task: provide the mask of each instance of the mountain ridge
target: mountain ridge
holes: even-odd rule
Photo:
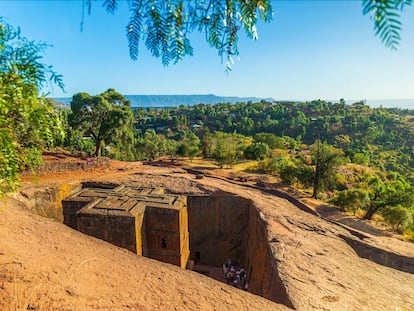
[[[200,104],[201,103],[205,104],[228,103],[245,102],[250,101],[257,102],[262,100],[271,101],[275,100],[272,98],[245,97],[229,96],[219,96],[212,94],[194,94],[192,95],[124,95],[131,103],[131,107],[177,107],[181,105],[187,106],[192,105]],[[60,102],[70,105],[71,97],[59,97],[54,99],[55,101]]]
[[[188,106],[200,104],[232,103],[253,101],[254,102],[258,102],[262,100],[273,102],[276,99],[269,97],[265,98],[253,97],[221,96],[210,94],[194,94],[186,95],[182,94],[162,95],[143,95],[138,94],[136,95],[124,95],[127,99],[131,101],[131,107],[137,108],[138,107],[177,107],[181,105]],[[367,105],[373,108],[377,108],[381,107],[388,108],[414,109],[414,99],[372,99],[370,100],[365,100]],[[64,104],[69,105],[72,97],[55,97],[54,100]],[[278,102],[306,102],[306,100],[278,100]],[[348,100],[345,102],[349,104],[360,101],[361,100]],[[334,100],[327,100],[325,101],[338,102]]]

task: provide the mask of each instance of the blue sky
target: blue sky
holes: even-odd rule
[[[414,98],[414,6],[408,8],[402,17],[403,27],[401,43],[397,51],[388,50],[374,34],[372,21],[366,16],[362,16],[362,1],[272,1],[275,14],[272,23],[258,25],[259,41],[248,40],[243,33],[239,44],[240,55],[230,74],[225,74],[225,68],[215,50],[206,45],[203,34],[195,33],[192,37],[194,56],[186,58],[176,65],[163,67],[160,60],[154,58],[142,47],[139,61],[130,61],[125,30],[129,17],[127,2],[122,1],[115,15],[108,15],[98,2],[94,2],[91,16],[85,16],[84,29],[80,31],[82,16],[82,1],[15,1],[0,0],[0,16],[5,17],[10,24],[21,27],[22,34],[30,39],[43,41],[53,45],[45,51],[44,62],[53,65],[56,71],[63,75],[67,93],[63,93],[55,87],[50,94],[55,97],[70,97],[77,92],[84,91],[95,95],[111,87],[124,94],[214,94],[224,96],[251,96],[298,100],[323,99],[395,99]]]

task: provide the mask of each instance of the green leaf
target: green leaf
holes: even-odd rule
[[[407,6],[412,4],[412,0],[363,0],[363,15],[371,14],[374,19],[374,27],[375,35],[379,37],[385,46],[395,51],[401,39],[400,35],[401,29],[400,12]]]

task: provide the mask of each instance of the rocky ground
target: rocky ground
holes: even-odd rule
[[[99,240],[86,236],[55,221],[36,215],[27,208],[29,199],[17,194],[0,202],[0,310],[82,310],[86,309],[107,310],[287,310],[287,307],[231,287],[196,273],[138,256]],[[107,166],[39,175],[35,185],[29,176],[23,176],[22,192],[30,193],[30,189],[45,187],[59,183],[71,183],[88,180],[105,181],[155,187],[159,186],[175,193],[200,193],[213,192],[218,189],[230,192],[252,199],[266,221],[270,244],[278,265],[279,275],[296,310],[414,310],[414,275],[381,265],[360,257],[346,242],[343,237],[355,238],[347,229],[299,209],[288,201],[256,189],[226,180],[209,177],[199,179],[179,167],[156,167],[133,163],[112,162]],[[373,229],[368,224],[348,221],[348,225],[360,230],[367,237],[364,242],[403,256],[414,257],[414,244],[400,241],[389,235]],[[337,222],[349,217],[326,210],[324,214]],[[314,210],[324,211],[316,202],[308,202]]]

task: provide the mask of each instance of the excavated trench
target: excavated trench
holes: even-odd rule
[[[248,291],[278,303],[293,307],[285,288],[278,274],[277,264],[268,242],[266,224],[251,200],[227,193],[211,195],[187,195],[187,204],[190,259],[198,264],[221,268],[226,259],[231,258],[234,265],[238,267],[244,267],[247,273],[249,287]],[[20,192],[26,199],[30,208],[40,215],[63,222],[62,200],[82,189],[82,184],[64,185],[38,188],[37,190],[24,191]],[[103,184],[101,188],[111,188],[117,185]],[[94,187],[100,186],[94,183]]]

